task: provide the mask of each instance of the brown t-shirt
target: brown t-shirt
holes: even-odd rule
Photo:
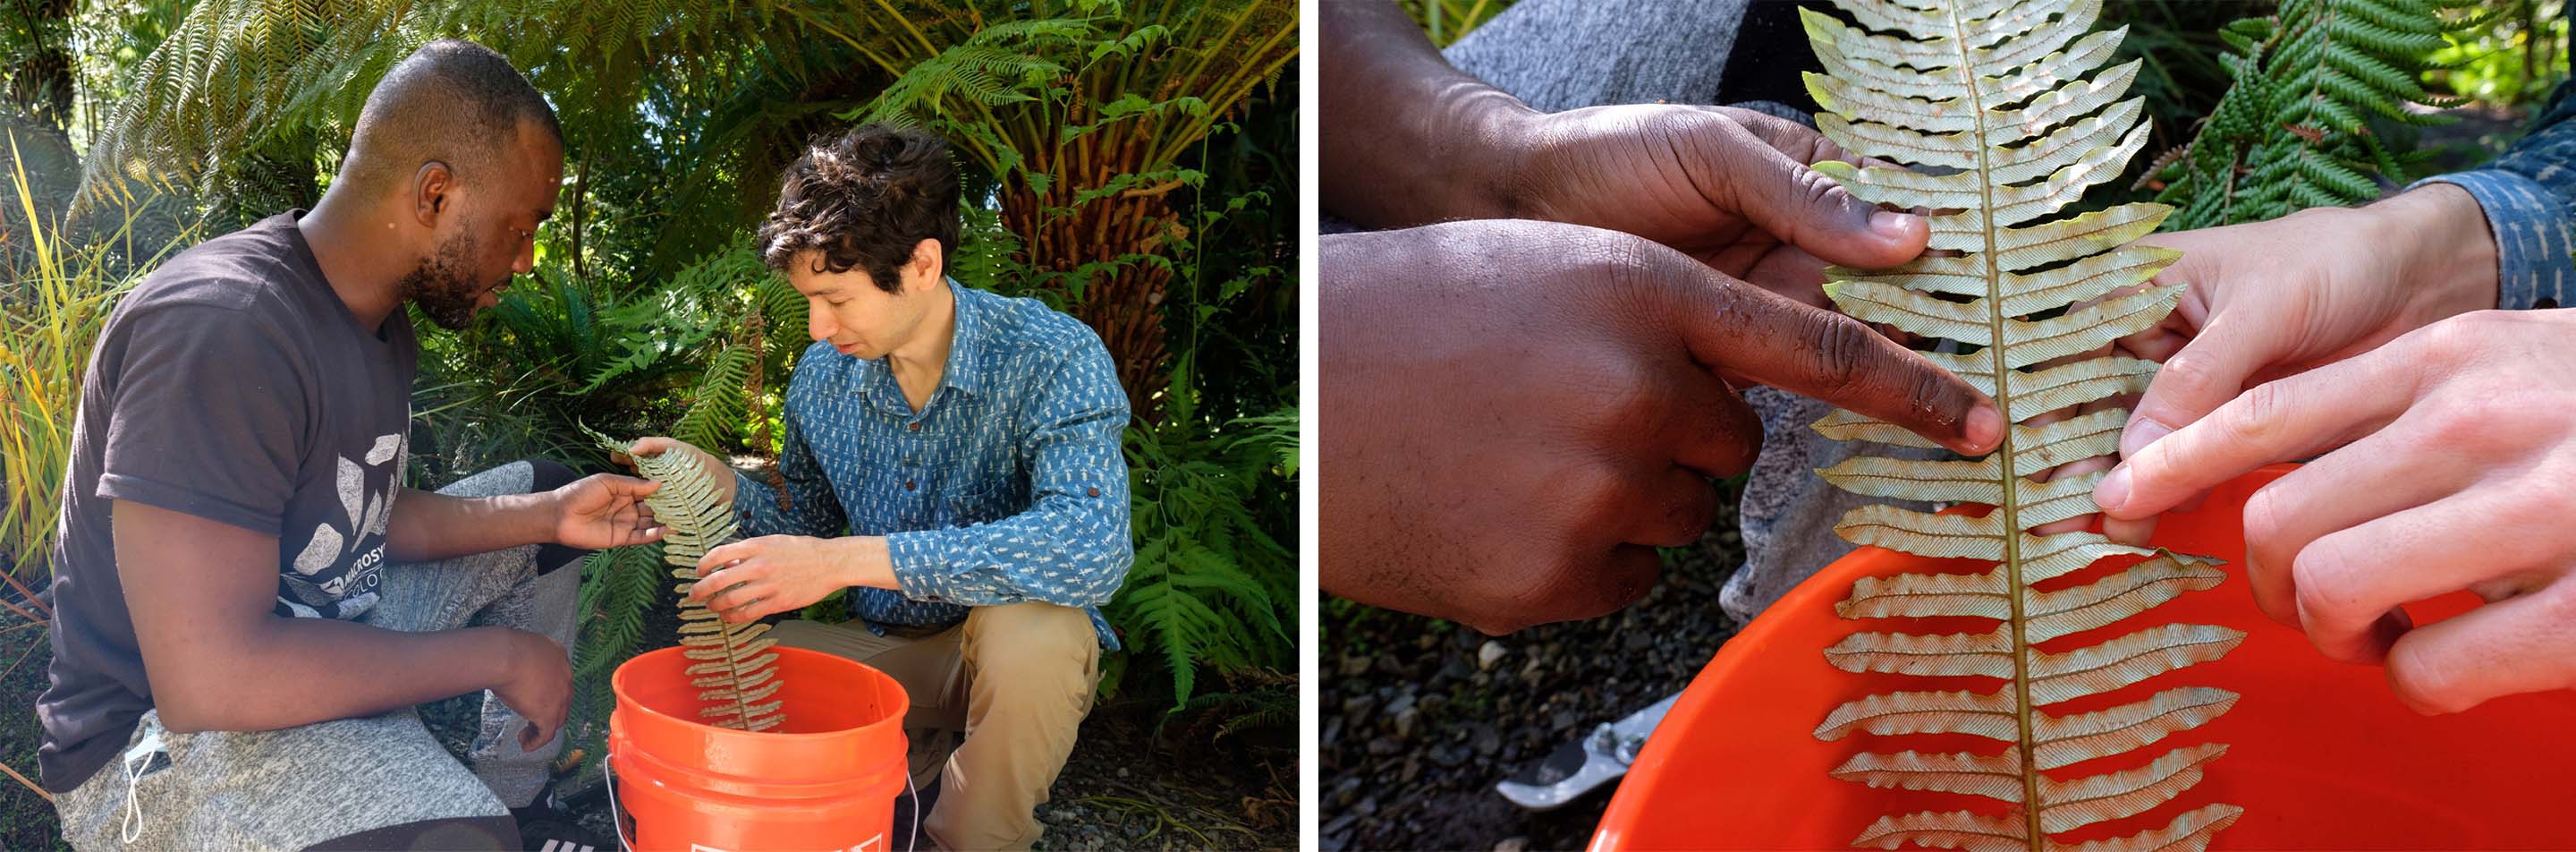
[[[117,305],[93,349],[75,425],[53,565],[50,686],[36,705],[45,736],[38,755],[43,786],[58,793],[77,787],[115,756],[153,701],[117,569],[110,524],[112,500],[139,502],[278,537],[278,615],[354,619],[376,603],[390,508],[406,461],[409,394],[418,354],[408,317],[396,310],[376,332],[364,329],[327,283],[291,211],[199,245],[167,261]]]

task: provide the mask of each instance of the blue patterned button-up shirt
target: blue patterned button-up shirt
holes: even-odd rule
[[[2576,219],[2576,124],[2576,101],[2569,84],[2560,84],[2530,133],[2490,164],[2477,169],[2431,177],[2417,183],[2445,182],[2461,186],[2480,203],[2499,250],[2499,308],[2576,307],[2576,262],[2576,241],[2571,241],[2571,225]]]
[[[970,607],[1040,601],[1088,610],[1104,646],[1116,651],[1119,642],[1098,609],[1115,595],[1132,563],[1128,473],[1120,442],[1131,413],[1113,361],[1091,328],[1032,299],[1006,298],[949,282],[956,304],[952,347],[938,386],[920,411],[913,411],[884,359],[859,361],[820,341],[800,355],[785,397],[780,464],[790,508],[781,510],[776,492],[758,478],[736,474],[741,535],[886,536],[899,589],[852,588],[850,613],[881,633],[885,625],[947,626],[962,622]]]

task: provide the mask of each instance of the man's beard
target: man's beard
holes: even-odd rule
[[[484,285],[471,281],[467,259],[476,254],[470,226],[437,247],[434,253],[398,281],[398,292],[401,298],[419,307],[424,315],[439,326],[452,331],[464,330],[472,321],[482,293],[495,285]]]

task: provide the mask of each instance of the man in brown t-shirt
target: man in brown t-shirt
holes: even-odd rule
[[[364,106],[341,172],[313,210],[283,213],[175,256],[121,301],[96,343],[79,408],[55,560],[52,684],[39,702],[41,774],[75,848],[516,848],[509,807],[528,805],[543,784],[568,706],[578,570],[560,570],[584,549],[643,543],[661,535],[640,500],[652,483],[605,474],[575,481],[561,465],[522,462],[479,474],[436,494],[401,488],[416,350],[405,304],[445,327],[461,328],[532,262],[534,232],[555,206],[563,146],[551,108],[501,56],[469,42],[428,44],[387,72]],[[411,709],[417,703],[489,689],[472,771],[449,758]]]

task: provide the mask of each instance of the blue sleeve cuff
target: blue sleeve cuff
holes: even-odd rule
[[[738,470],[734,470],[735,492],[734,506],[739,536],[746,538],[773,533],[784,526],[784,519],[777,509],[775,492],[766,484]]]
[[[935,531],[906,531],[887,535],[888,550],[898,591],[907,599],[923,602],[940,602],[948,600],[949,580],[942,569],[945,561],[938,556],[939,544]]]
[[[2482,169],[2428,177],[2408,188],[2436,182],[2454,184],[2469,192],[2482,208],[2498,249],[2498,307],[2514,310],[2567,305],[2571,278],[2576,276],[2576,241],[2571,241],[2567,202],[2540,183],[2519,173],[2498,169]]]

